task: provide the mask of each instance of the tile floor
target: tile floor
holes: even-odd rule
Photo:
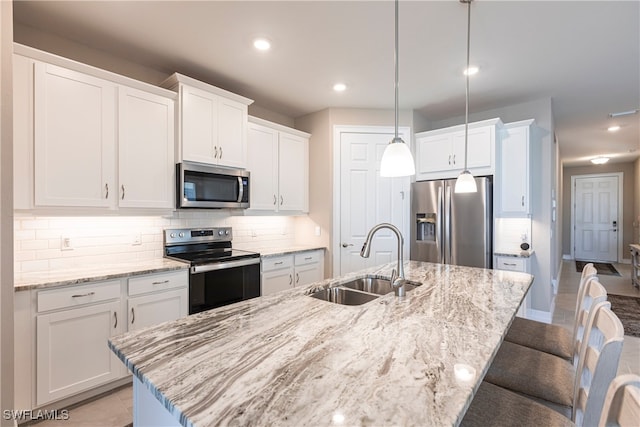
[[[36,427],[122,427],[132,425],[132,386],[126,386],[106,395],[83,404],[69,408],[69,419],[64,421],[44,421],[36,423]],[[574,261],[563,261],[562,269],[555,309],[552,322],[572,328],[572,321],[574,314],[577,289],[581,273],[576,272]],[[622,277],[600,275],[600,280],[609,293],[640,296],[640,291],[632,286],[630,280],[631,266],[626,264],[614,264]],[[640,375],[640,338],[626,336],[618,372],[623,373],[635,373]]]

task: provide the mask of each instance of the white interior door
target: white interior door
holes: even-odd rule
[[[408,253],[408,227],[409,205],[409,178],[384,178],[379,175],[380,161],[385,148],[394,135],[391,128],[373,128],[369,132],[364,128],[360,131],[340,132],[340,162],[339,191],[340,195],[339,236],[335,240],[339,246],[336,250],[340,253],[339,260],[339,274],[341,275],[364,268],[397,260],[397,239],[389,229],[383,229],[377,232],[374,238],[370,258],[361,258],[360,251],[369,230],[378,223],[389,222],[399,228],[405,238],[405,253]],[[404,130],[402,137],[406,141],[410,141],[409,130]]]
[[[575,177],[574,194],[574,255],[575,259],[584,260],[610,262],[618,262],[617,254],[619,227],[618,206],[619,200],[619,176],[599,176],[595,177]]]

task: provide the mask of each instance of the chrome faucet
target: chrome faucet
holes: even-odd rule
[[[406,282],[404,274],[403,261],[403,247],[404,239],[399,229],[391,223],[381,223],[374,226],[369,232],[362,247],[360,254],[362,258],[368,258],[370,255],[371,244],[374,234],[379,230],[385,228],[389,229],[396,235],[398,243],[397,254],[397,268],[392,270],[391,281],[396,296],[405,296],[405,290],[404,285]]]

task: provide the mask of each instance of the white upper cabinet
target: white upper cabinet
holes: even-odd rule
[[[119,89],[119,126],[118,151],[119,189],[118,206],[123,207],[154,208],[164,208],[171,209],[174,205],[174,102],[170,99],[135,89],[122,86]]]
[[[423,132],[416,134],[416,181],[424,180],[454,178],[464,169],[465,159],[465,137],[464,124],[453,127]],[[475,175],[492,175],[496,169],[494,160],[496,141],[502,124],[499,118],[485,121],[470,123],[468,130],[467,167]]]
[[[14,61],[15,77],[14,85],[14,209],[53,209],[60,212],[68,208],[108,209],[125,208],[172,209],[174,205],[175,93],[34,49],[15,44]]]
[[[533,129],[535,125],[534,119],[506,124],[502,134],[497,176],[498,192],[498,216],[526,216],[531,213],[530,206],[531,183],[530,176],[531,168],[530,147]]]
[[[246,168],[247,140],[247,128],[248,106],[254,101],[180,74],[175,73],[161,84],[179,93],[179,141],[178,160],[183,161],[190,161],[223,166],[242,168]]]
[[[35,206],[73,206],[108,207],[117,196],[114,173],[115,143],[115,85],[110,82],[78,72],[45,63],[35,62],[35,85],[34,128],[35,150]]]
[[[309,158],[308,152],[309,134],[250,116],[248,143],[247,168],[251,174],[250,209],[255,210],[283,212],[308,212],[308,180]]]

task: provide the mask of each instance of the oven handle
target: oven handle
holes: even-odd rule
[[[198,266],[194,266],[190,268],[191,274],[194,274],[218,270],[231,268],[251,265],[260,263],[260,258],[258,257],[256,258],[252,258],[239,260],[235,261],[221,262]]]

